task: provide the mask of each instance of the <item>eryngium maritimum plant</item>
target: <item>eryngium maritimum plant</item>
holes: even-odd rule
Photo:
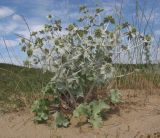
[[[107,97],[101,98],[103,99],[98,99],[97,93],[97,89],[104,86],[109,84],[112,79],[116,76],[115,70],[112,64],[112,57],[116,48],[119,47],[123,50],[128,50],[129,47],[127,41],[132,41],[136,36],[136,29],[134,28],[126,22],[121,24],[117,24],[115,19],[111,15],[103,16],[100,14],[105,11],[100,8],[96,8],[95,13],[90,13],[86,6],[80,6],[80,12],[82,15],[79,19],[77,23],[69,24],[67,28],[63,29],[61,24],[61,20],[53,20],[52,14],[48,16],[50,22],[49,24],[45,24],[43,29],[39,31],[30,33],[30,39],[22,38],[22,50],[26,52],[29,58],[28,62],[24,62],[30,65],[37,64],[46,71],[47,70],[52,72],[53,76],[51,80],[48,84],[43,90],[44,95],[51,95],[50,103],[51,109],[45,109],[45,118],[46,120],[46,113],[49,114],[48,110],[51,110],[52,112],[57,111],[55,115],[56,121],[56,126],[66,126],[69,124],[65,116],[65,109],[71,114],[75,108],[78,113],[79,108],[87,110],[87,116],[92,116],[93,118],[88,118],[88,122],[89,122],[94,126],[98,126],[101,121],[100,113],[102,109],[107,108],[109,103],[106,99]],[[42,118],[41,119],[41,114],[44,114],[42,109],[41,113],[38,119],[42,121],[46,121]],[[37,107],[36,103],[40,103],[36,101],[33,107]],[[39,110],[34,109],[37,115]],[[86,109],[82,106],[86,104]],[[93,121],[100,121],[98,123]],[[99,109],[95,111],[98,107]],[[40,108],[38,105],[38,109]],[[91,107],[92,109],[88,109]]]

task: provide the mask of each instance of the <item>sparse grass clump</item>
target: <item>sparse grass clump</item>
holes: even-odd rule
[[[51,73],[48,72],[48,73],[43,74],[41,70],[32,68],[31,69],[24,67],[6,64],[0,64],[0,102],[1,108],[6,111],[11,111],[17,109],[26,107],[30,107],[31,104],[33,100],[37,97],[41,97],[42,95],[40,92],[41,90],[47,83],[50,79]]]

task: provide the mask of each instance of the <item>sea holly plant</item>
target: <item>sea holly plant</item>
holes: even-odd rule
[[[52,77],[50,81],[42,91],[44,95],[44,99],[36,100],[33,105],[33,112],[35,112],[35,119],[37,122],[46,121],[48,117],[53,115],[57,127],[63,126],[65,127],[69,125],[69,119],[73,116],[78,118],[81,114],[86,115],[88,122],[95,127],[99,127],[102,123],[101,111],[105,110],[109,110],[110,103],[118,104],[120,100],[120,96],[117,91],[113,91],[110,96],[107,91],[104,97],[100,99],[98,90],[108,85],[117,75],[117,70],[113,66],[113,55],[115,58],[115,52],[117,47],[123,51],[133,47],[131,45],[133,40],[137,38],[137,32],[135,28],[127,22],[119,24],[113,16],[109,15],[104,16],[104,10],[101,8],[96,8],[94,12],[90,12],[86,6],[81,6],[80,11],[81,17],[74,23],[70,23],[65,28],[62,24],[61,20],[57,19],[51,15],[48,16],[49,20],[49,23],[44,25],[42,29],[38,31],[30,33],[30,39],[22,38],[21,43],[23,51],[28,55],[28,60],[24,63],[29,66],[33,66],[37,65],[45,71],[48,71],[52,73]],[[144,37],[140,37],[140,43],[144,45]],[[52,97],[47,99],[49,102],[45,101],[46,97]],[[110,97],[111,102],[107,102]]]

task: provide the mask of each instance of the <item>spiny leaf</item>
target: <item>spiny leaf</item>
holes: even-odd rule
[[[81,6],[80,7],[80,12],[84,11],[86,8],[86,7],[87,6],[83,5]]]
[[[69,121],[68,120],[62,113],[58,112],[57,111],[54,115],[55,123],[55,127],[63,127],[61,126],[67,127],[69,125]]]
[[[102,36],[102,30],[98,28],[98,29],[95,30],[95,37],[99,38],[100,37]]]
[[[115,19],[110,15],[106,17],[105,17],[103,22],[106,23],[111,22],[109,23],[115,24]]]
[[[33,54],[33,50],[32,49],[28,49],[27,52],[27,54],[30,58]]]
[[[101,100],[97,101],[94,101],[90,103],[90,106],[92,110],[92,114],[94,118],[99,115],[100,115],[101,111],[104,109],[109,109],[109,105],[106,104],[105,101]]]
[[[72,24],[70,24],[67,29],[69,31],[71,31],[76,27]]]
[[[89,115],[89,110],[90,110],[87,104],[86,103],[82,103],[84,104],[81,104],[74,110],[73,115],[75,117],[80,117],[82,115]]]
[[[101,8],[97,8],[96,11],[96,13],[100,13],[101,12],[105,10]]]
[[[102,123],[102,118],[100,116],[96,116],[96,117],[89,119],[88,121],[94,128],[98,128],[101,127],[103,122]]]
[[[112,89],[111,91],[110,98],[110,99],[113,104],[117,104],[117,103],[121,102],[121,93],[117,90]]]
[[[34,118],[34,122],[40,123],[41,122],[48,120],[48,116],[49,110],[48,109],[49,103],[48,99],[42,99],[34,101],[34,102],[32,106],[32,110],[36,115]]]

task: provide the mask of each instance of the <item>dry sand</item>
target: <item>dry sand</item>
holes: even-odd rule
[[[50,128],[46,125],[43,124],[39,125],[35,125],[32,121],[32,114],[26,111],[13,113],[8,113],[0,116],[0,138],[160,138],[160,90],[156,90],[150,95],[148,95],[148,92],[144,91],[137,90],[137,91],[126,90],[122,93],[124,94],[123,100],[124,98],[125,103],[120,106],[119,109],[115,109],[111,111],[106,114],[106,120],[105,120],[102,128],[94,129],[90,127],[90,126],[86,124],[80,127],[76,127],[73,122],[69,128],[64,128],[54,129]]]

